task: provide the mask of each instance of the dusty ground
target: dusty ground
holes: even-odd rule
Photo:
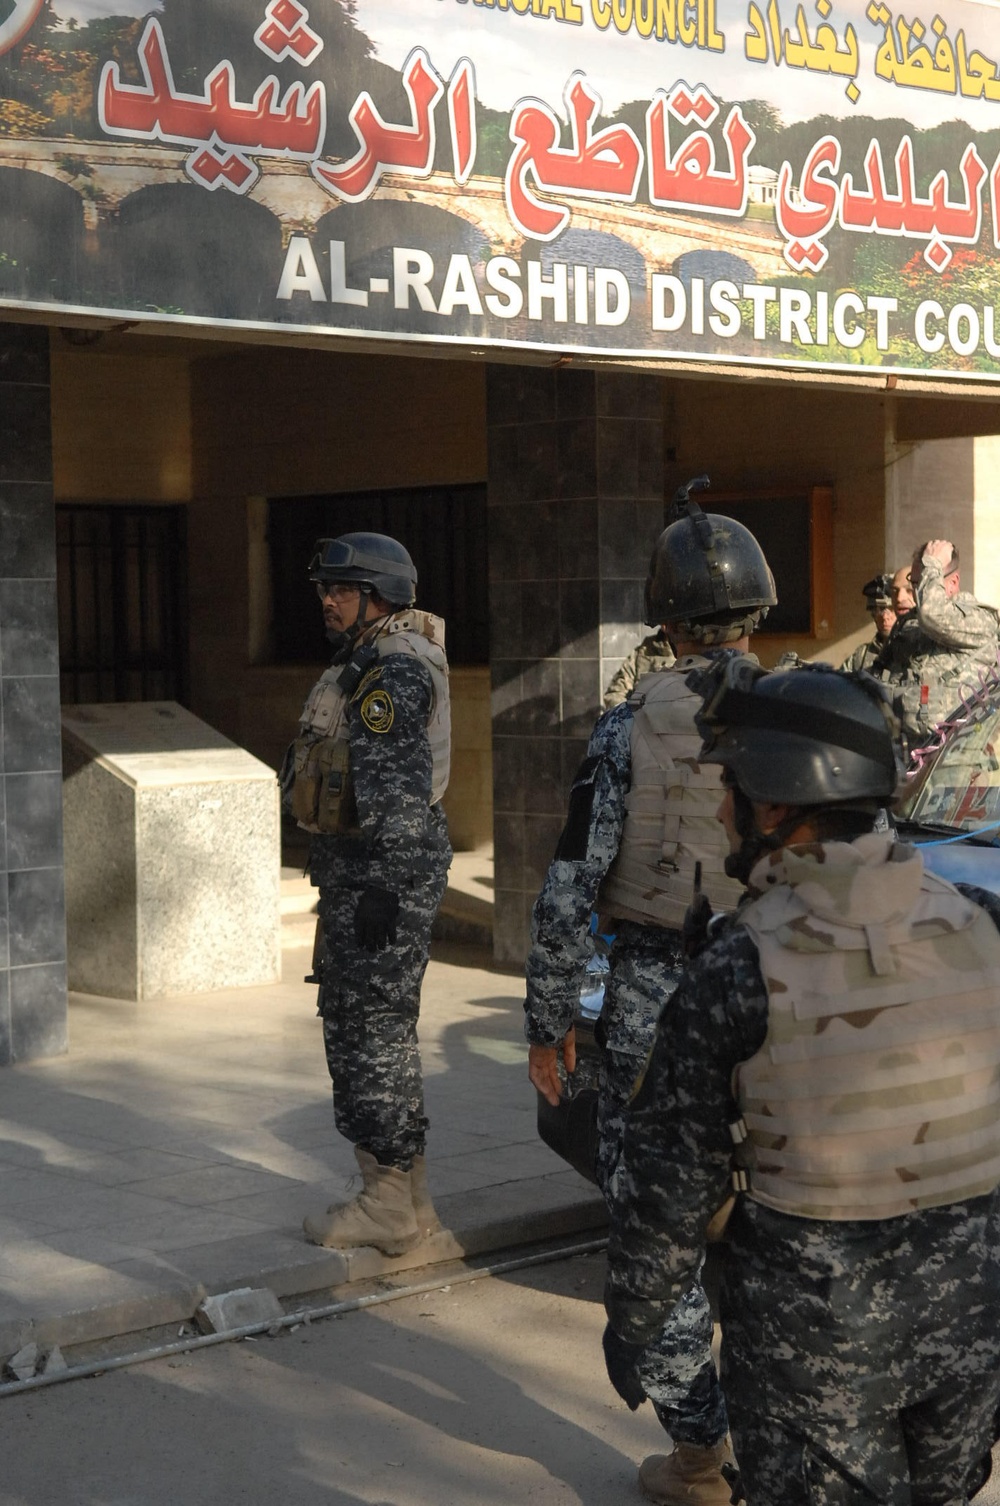
[[[231,1506],[275,1506],[507,1506],[513,1502],[544,1506],[639,1506],[634,1467],[645,1454],[663,1447],[663,1437],[648,1406],[631,1415],[609,1389],[601,1360],[603,1255],[597,1254],[434,1291],[253,1341],[234,1343],[0,1401],[0,1434],[5,1446],[0,1482],[0,1506]],[[1000,1491],[992,1481],[975,1506],[996,1506]],[[158,1340],[177,1339],[173,1328]]]
[[[254,1342],[237,1343],[0,1401],[0,1434],[5,1441],[0,1497],[3,1506],[205,1506],[210,1503],[310,1506],[507,1506],[512,1502],[600,1505],[638,1501],[634,1465],[663,1437],[649,1407],[630,1415],[606,1383],[600,1352],[602,1256],[596,1255],[407,1299]]]

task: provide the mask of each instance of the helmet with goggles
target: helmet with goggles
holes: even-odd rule
[[[366,532],[353,532],[334,538],[318,539],[309,568],[309,579],[320,585],[345,584],[376,595],[395,606],[407,606],[414,603],[417,572],[409,553],[397,540],[381,534]]]

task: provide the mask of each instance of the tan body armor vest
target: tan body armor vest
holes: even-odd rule
[[[751,883],[767,868],[779,885],[748,906],[739,919],[756,942],[768,996],[768,1033],[761,1051],[736,1069],[734,1090],[749,1138],[740,1151],[752,1198],[797,1217],[833,1220],[876,1220],[987,1194],[1000,1182],[1000,936],[991,916],[924,868],[918,851],[874,834],[856,841],[790,851],[757,865]]]
[[[626,814],[619,851],[600,888],[599,905],[602,915],[679,930],[692,897],[696,861],[702,863],[702,887],[714,910],[727,911],[736,907],[743,886],[723,873],[729,843],[716,816],[723,795],[718,766],[701,766],[696,759],[702,742],[693,720],[702,698],[687,688],[684,675],[711,662],[700,656],[685,656],[673,666],[640,679],[629,703],[635,708],[631,736],[631,785],[626,800]]]
[[[300,717],[300,734],[293,745],[294,777],[291,801],[292,813],[302,828],[317,833],[357,832],[358,821],[351,780],[347,709],[352,702],[365,697],[379,670],[375,665],[362,678],[349,698],[337,683],[344,666],[331,666],[314,686]],[[441,618],[410,608],[382,620],[373,644],[382,658],[399,653],[419,658],[427,666],[432,682],[432,701],[427,730],[432,758],[431,806],[440,802],[449,781],[451,729],[448,665],[444,650],[445,626]]]

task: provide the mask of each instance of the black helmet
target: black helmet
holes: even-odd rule
[[[707,477],[699,477],[678,491],[674,500],[675,520],[664,530],[654,546],[645,591],[645,619],[648,624],[676,623],[685,636],[707,644],[731,642],[753,631],[777,600],[773,576],[758,541],[748,529],[730,517],[705,513],[689,494],[709,485]]]
[[[396,540],[378,533],[354,532],[337,537],[318,540],[309,568],[309,580],[354,583],[372,590],[385,600],[396,606],[410,605],[414,602],[417,573],[408,551]]]
[[[785,671],[765,672],[753,658],[732,654],[688,675],[686,683],[705,698],[695,722],[704,739],[698,762],[720,764],[730,771],[737,786],[751,801],[804,807],[863,802],[888,803],[894,795],[902,775],[901,727],[886,689],[865,673],[844,673],[822,663]]]
[[[886,572],[874,577],[863,585],[862,590],[868,610],[873,613],[892,606],[892,576]]]

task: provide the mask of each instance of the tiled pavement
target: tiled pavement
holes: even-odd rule
[[[431,1129],[428,1160],[432,1192],[449,1231],[398,1262],[367,1251],[344,1255],[309,1247],[299,1234],[303,1213],[339,1196],[355,1166],[351,1151],[335,1132],[313,987],[300,981],[310,965],[307,951],[285,951],[283,983],[146,1004],[73,995],[69,1055],[6,1069],[0,1076],[0,1359],[28,1341],[71,1343],[189,1317],[205,1292],[265,1282],[287,1296],[395,1269],[603,1225],[597,1193],[538,1141],[521,1028],[521,982],[516,976],[488,971],[484,952],[438,943],[424,984],[421,1037]]]

